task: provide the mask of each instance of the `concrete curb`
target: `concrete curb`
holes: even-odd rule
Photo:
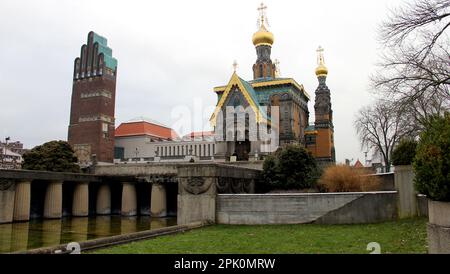
[[[168,227],[126,234],[107,237],[99,238],[82,242],[79,242],[80,246],[80,251],[84,251],[91,250],[108,247],[116,245],[129,243],[135,241],[143,240],[153,238],[160,236],[174,234],[187,231],[198,228],[200,228],[211,224],[207,222],[194,222],[184,225],[179,225]],[[67,254],[71,252],[66,250],[68,244],[61,244],[61,245],[50,247],[46,247],[24,251],[14,252],[10,254],[56,254],[55,251],[63,251],[57,254]]]

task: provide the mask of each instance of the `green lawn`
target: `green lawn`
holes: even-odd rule
[[[193,254],[216,253],[328,253],[370,253],[366,249],[368,242],[378,242],[381,246],[381,253],[426,253],[426,218],[418,218],[377,224],[357,225],[318,225],[314,224],[296,225],[264,225],[254,226],[232,225],[216,225],[193,230],[179,234],[163,236],[148,240],[121,245],[106,249],[96,250],[95,253],[157,253],[161,254],[172,253],[189,253]]]

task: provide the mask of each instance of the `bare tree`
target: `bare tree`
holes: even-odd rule
[[[385,48],[379,64],[379,69],[372,79],[375,92],[379,93],[386,99],[390,100],[396,108],[401,108],[405,112],[410,112],[411,122],[421,125],[426,125],[432,115],[437,114],[450,110],[450,55],[449,50],[450,46],[448,32],[450,28],[450,0],[418,0],[411,3],[405,3],[402,7],[392,10],[390,16],[382,25],[380,31],[380,39]]]
[[[362,108],[358,113],[354,124],[361,142],[362,147],[367,147],[381,153],[387,172],[390,172],[390,156],[392,151],[395,146],[402,138],[414,136],[417,130],[408,120],[408,116],[403,115],[403,110],[395,107],[385,100],[381,100],[376,102],[373,106],[367,106]]]

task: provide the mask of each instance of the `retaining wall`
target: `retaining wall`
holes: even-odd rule
[[[216,203],[216,222],[220,224],[246,224],[250,225],[261,224],[288,224],[309,223],[338,224],[372,223],[393,220],[397,218],[397,191],[384,191],[382,192],[361,192],[339,193],[312,193],[290,194],[221,194],[217,196]]]

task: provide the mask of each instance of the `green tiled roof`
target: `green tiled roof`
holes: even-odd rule
[[[258,97],[254,89],[250,83],[246,81],[239,77],[239,79],[242,83],[250,95],[252,99],[258,107],[259,110],[262,114],[264,119],[270,121],[270,118],[268,117],[266,112],[262,107],[259,102]]]
[[[99,35],[94,32],[93,41],[94,43],[98,42],[98,47],[99,53],[103,53],[104,57],[105,66],[113,70],[115,70],[117,66],[117,59],[115,59],[112,55],[112,49],[107,46],[107,39]]]
[[[314,131],[315,130],[315,126],[313,125],[308,125],[305,130],[306,131]]]

